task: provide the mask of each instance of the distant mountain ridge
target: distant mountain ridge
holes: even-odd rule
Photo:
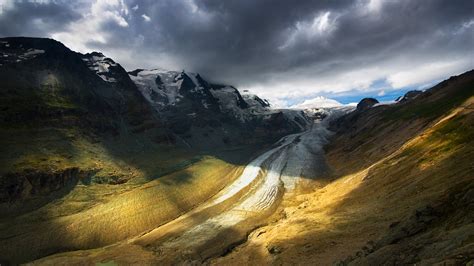
[[[279,110],[271,109],[269,103],[255,95],[246,93],[242,94],[234,87],[229,85],[215,84],[206,81],[200,74],[182,71],[172,71],[157,68],[149,70],[139,69],[128,72],[130,77],[135,83],[138,89],[163,120],[173,128],[175,132],[184,133],[188,141],[201,144],[207,141],[197,136],[200,134],[206,136],[220,134],[229,141],[238,139],[243,140],[242,135],[238,136],[235,126],[244,127],[247,134],[271,134],[269,128],[274,133],[282,130],[295,132],[307,128],[310,122],[308,118],[303,112],[294,110]],[[223,128],[221,132],[215,129]]]
[[[256,95],[247,93],[242,94],[234,87],[229,85],[213,84],[207,81],[196,73],[172,71],[161,69],[144,70],[143,68],[128,72],[128,73],[146,99],[159,111],[165,111],[173,107],[184,108],[185,100],[194,99],[193,107],[197,110],[202,109],[209,109],[223,112],[244,123],[253,119],[257,116],[262,116],[274,114],[276,112],[270,109],[270,103],[266,100],[262,99]],[[300,119],[305,119],[303,115]]]
[[[60,43],[51,39],[31,38],[2,38],[0,42],[0,50],[2,54],[0,61],[0,69],[8,71],[12,69],[22,69],[31,66],[34,74],[37,65],[52,57],[60,64],[70,65],[81,70],[75,73],[88,72],[81,75],[87,78],[68,87],[82,87],[71,93],[82,94],[89,90],[93,92],[87,100],[82,96],[78,97],[84,100],[84,104],[89,105],[93,102],[105,102],[101,104],[92,104],[91,108],[97,108],[103,104],[115,106],[104,110],[117,109],[121,111],[114,111],[130,116],[130,101],[150,106],[144,108],[153,113],[144,118],[135,117],[133,122],[143,130],[153,129],[153,122],[142,122],[151,119],[168,128],[171,139],[179,145],[192,146],[199,148],[248,142],[250,136],[244,137],[250,131],[258,138],[273,136],[272,138],[287,133],[303,130],[309,125],[309,121],[303,112],[288,110],[271,110],[268,102],[255,95],[242,94],[232,86],[209,83],[197,73],[182,72],[157,69],[150,70],[138,69],[127,73],[118,63],[99,52],[83,54],[73,52]],[[207,143],[198,135],[214,136],[222,141]],[[72,69],[65,67],[59,71],[71,75]],[[133,93],[133,97],[125,96],[124,92]],[[45,62],[44,67],[49,68]],[[72,92],[64,92],[68,95]],[[103,87],[108,89],[98,89]]]

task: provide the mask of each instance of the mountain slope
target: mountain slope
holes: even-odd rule
[[[27,38],[0,38],[0,143],[2,150],[0,159],[0,262],[22,263],[60,251],[92,248],[109,244],[146,231],[175,218],[213,196],[237,176],[242,166],[264,147],[280,136],[301,130],[306,124],[297,125],[280,111],[246,122],[225,111],[252,108],[242,99],[227,102],[225,110],[221,110],[221,104],[211,92],[219,90],[218,86],[213,87],[198,76],[183,74],[179,78],[182,105],[167,106],[164,111],[152,104],[146,94],[138,88],[127,72],[117,63],[100,53],[80,54],[51,39]],[[194,84],[203,84],[206,92],[201,93]],[[127,223],[130,229],[120,230]],[[233,94],[238,98],[240,94],[235,90]]]
[[[197,74],[170,72],[161,72],[160,76],[141,71],[129,75],[119,64],[97,52],[83,55],[72,51],[60,43],[50,39],[28,38],[1,38],[0,43],[0,62],[1,144],[4,148],[0,161],[0,175],[6,175],[1,181],[0,197],[4,203],[40,196],[46,196],[53,191],[68,190],[81,179],[90,179],[94,182],[114,184],[125,183],[132,177],[130,169],[134,169],[142,177],[159,175],[200,153],[215,154],[217,149],[237,148],[250,144],[262,146],[283,135],[304,129],[308,122],[303,115],[296,120],[280,111],[271,112],[265,108],[269,106],[252,107],[243,99],[238,91],[226,86],[210,85]],[[154,167],[147,163],[149,159],[171,149],[176,151],[176,162],[160,161]],[[161,103],[153,93],[176,93]],[[145,83],[152,87],[144,87],[140,80],[146,81],[151,74],[152,82]],[[259,109],[266,111],[260,115],[246,111]],[[228,101],[229,95],[238,101]],[[40,178],[49,180],[39,182]]]
[[[118,183],[126,181],[120,173],[129,172],[109,159],[105,165],[99,165],[88,157],[100,150],[99,146],[106,146],[105,140],[118,138],[121,132],[135,131],[147,124],[157,126],[158,122],[151,115],[152,111],[138,92],[126,84],[129,75],[118,65],[117,70],[125,79],[123,83],[109,84],[89,70],[79,54],[71,51],[60,43],[49,39],[23,38],[4,38],[1,42],[2,59],[0,69],[1,92],[0,98],[2,109],[0,113],[2,155],[0,159],[2,208],[4,203],[47,195],[51,192],[70,189],[79,179],[87,179],[94,175],[105,182]],[[116,176],[107,174],[108,170],[117,172]],[[13,210],[20,206],[9,206]],[[109,155],[101,154],[99,158]]]
[[[473,199],[474,117],[474,72],[471,71],[443,82],[412,100],[389,106],[376,106],[363,111],[355,111],[334,122],[333,128],[336,132],[327,148],[327,161],[332,170],[331,180],[321,176],[316,184],[310,183],[300,191],[301,195],[288,199],[268,222],[269,224],[254,231],[249,237],[247,242],[221,258],[214,259],[211,264],[226,264],[235,265],[244,263],[271,264],[335,264],[346,265],[415,264],[429,265],[440,263],[463,265],[471,261],[474,255],[473,240]]]

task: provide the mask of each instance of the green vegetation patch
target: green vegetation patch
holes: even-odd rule
[[[459,115],[445,122],[439,127],[428,137],[428,141],[443,141],[445,147],[443,147],[444,151],[450,150],[458,146],[463,145],[470,143],[474,140],[474,127],[472,123],[468,123],[470,119],[465,115]]]
[[[431,101],[419,101],[413,102],[403,105],[396,105],[388,109],[383,113],[384,119],[389,120],[399,120],[397,119],[407,120],[415,118],[433,118],[438,117],[446,113],[450,110],[458,106],[468,98],[474,95],[474,86],[471,84],[464,84],[453,92],[449,92],[441,98]]]
[[[470,148],[474,139],[474,126],[471,118],[467,115],[458,115],[444,122],[436,127],[434,131],[429,134],[425,139],[405,149],[400,155],[400,157],[408,156],[412,158],[415,154],[419,154],[428,151],[429,153],[419,156],[419,161],[421,162],[430,159],[434,159],[436,154],[441,155],[451,152],[457,149]]]

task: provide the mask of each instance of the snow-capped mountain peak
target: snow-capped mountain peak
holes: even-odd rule
[[[215,100],[210,92],[208,86],[198,74],[182,71],[172,71],[159,68],[149,70],[139,69],[129,72],[130,77],[147,100],[160,110],[169,106],[173,106],[175,105],[184,99],[192,99],[194,104],[198,104],[205,108],[209,108],[214,104]]]
[[[136,85],[145,98],[156,107],[163,107],[169,104],[175,104],[183,96],[179,94],[180,83],[176,78],[179,74],[178,72],[165,70],[157,68],[156,69],[146,70],[141,70],[139,69],[129,72],[129,76]]]
[[[325,108],[338,107],[343,105],[339,102],[335,100],[327,98],[323,96],[317,96],[317,97],[310,99],[305,100],[301,103],[291,106],[290,109],[304,109],[321,108]]]
[[[256,119],[268,119],[280,113],[286,119],[292,123],[298,119],[297,127],[304,127],[305,119],[300,113],[296,114],[292,110],[286,111],[270,109],[270,103],[254,94],[246,93],[241,94],[235,87],[227,85],[213,84],[207,81],[197,73],[182,71],[172,71],[156,68],[157,69],[147,70],[139,69],[129,72],[130,77],[147,100],[160,112],[165,111],[172,107],[177,107],[181,110],[189,110],[188,113],[198,113],[206,110],[220,113],[244,123],[252,121]]]

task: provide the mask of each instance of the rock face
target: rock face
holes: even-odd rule
[[[356,108],[359,112],[360,111],[366,110],[372,107],[376,104],[379,103],[378,100],[377,100],[373,98],[364,98],[358,103]]]
[[[39,172],[33,169],[26,171],[17,175],[13,174],[7,174],[0,180],[1,184],[0,197],[0,203],[10,202],[31,197],[35,195],[47,194],[52,191],[59,190],[69,184],[76,183],[79,178],[79,168],[70,168],[63,171],[54,173],[49,173]]]
[[[396,99],[396,102],[400,102],[401,103],[406,102],[412,100],[416,98],[424,92],[417,90],[411,90],[413,91],[409,91],[403,96],[401,96]]]

